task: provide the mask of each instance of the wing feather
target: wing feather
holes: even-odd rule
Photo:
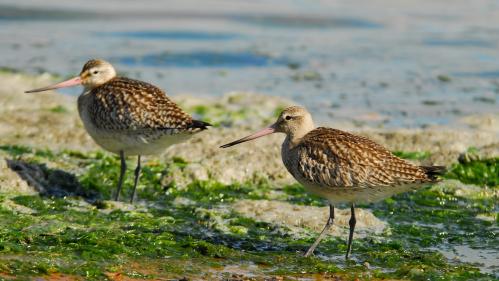
[[[300,177],[319,186],[326,187],[374,187],[400,185],[431,181],[421,168],[395,156],[388,150],[374,142],[364,137],[355,135],[339,130],[328,128],[317,128],[306,135],[295,149],[298,149],[298,172]]]
[[[168,97],[162,90],[150,84],[140,81],[122,77],[117,77],[103,85],[92,90],[94,101],[91,109],[95,124],[102,129],[113,130],[134,130],[138,131],[159,130],[169,130],[173,133],[179,130],[192,128],[193,121],[190,115],[185,112],[172,101]]]

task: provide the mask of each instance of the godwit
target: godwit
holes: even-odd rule
[[[326,198],[329,202],[330,211],[327,223],[317,239],[307,251],[304,256],[311,255],[333,223],[334,217],[334,205],[341,203],[348,203],[351,207],[351,217],[349,221],[349,235],[346,256],[347,260],[349,256],[356,222],[354,207],[356,203],[376,201],[395,194],[411,190],[428,183],[433,183],[437,181],[437,176],[445,172],[445,167],[439,166],[417,166],[395,156],[389,151],[380,145],[364,137],[358,136],[336,129],[320,127],[315,128],[311,115],[302,107],[295,106],[284,109],[275,123],[269,127],[243,138],[220,147],[225,148],[277,132],[286,134],[281,150],[281,154],[284,165],[294,178],[310,192]]]
[[[38,92],[79,85],[83,85],[84,89],[78,100],[78,111],[85,128],[94,141],[104,149],[120,155],[121,169],[115,196],[115,201],[119,199],[126,169],[125,157],[131,155],[137,155],[138,159],[135,174],[131,203],[135,200],[137,184],[140,176],[141,166],[141,155],[158,154],[171,145],[185,140],[195,133],[205,130],[210,124],[197,120],[193,120],[191,116],[178,107],[162,90],[148,83],[123,77],[117,77],[116,72],[111,64],[103,60],[92,59],[87,62],[78,76],[57,84],[28,91],[26,93]]]

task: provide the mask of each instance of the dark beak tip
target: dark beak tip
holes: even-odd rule
[[[23,92],[25,93],[31,93],[42,92],[38,89],[31,89],[33,90],[27,90]]]

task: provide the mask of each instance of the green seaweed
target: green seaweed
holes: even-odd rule
[[[393,154],[399,157],[404,159],[415,160],[423,160],[429,158],[431,155],[431,153],[426,151],[418,151],[414,152],[402,151],[394,151]]]
[[[0,145],[0,150],[4,151],[14,158],[25,155],[30,155],[34,157],[33,159],[34,161],[34,158],[45,158],[51,160],[52,160],[55,154],[50,150],[48,149],[33,149],[29,147],[21,145]]]
[[[446,75],[438,75],[437,78],[439,81],[444,82],[450,82],[452,81],[451,77],[450,77]]]
[[[14,68],[4,66],[0,66],[0,74],[13,74],[20,73],[20,71]]]
[[[284,200],[296,204],[317,206],[325,204],[321,198],[308,195],[300,184],[284,186],[276,196],[272,184],[264,179],[256,178],[248,182],[226,185],[213,180],[195,181],[185,186],[161,184],[173,169],[184,169],[190,163],[177,157],[168,163],[145,162],[139,192],[140,204],[133,205],[108,202],[116,183],[120,163],[117,157],[102,152],[84,153],[76,151],[55,152],[20,146],[3,145],[0,149],[11,157],[28,162],[43,163],[50,162],[75,173],[83,189],[100,194],[99,200],[74,196],[63,197],[5,194],[0,197],[0,272],[27,279],[56,272],[78,276],[91,280],[111,279],[107,274],[120,273],[135,278],[196,278],[230,265],[254,265],[263,276],[305,276],[309,274],[336,274],[345,280],[387,278],[418,280],[497,280],[497,276],[483,273],[473,264],[448,260],[436,249],[464,245],[477,249],[499,250],[497,235],[497,220],[483,220],[481,216],[497,217],[497,198],[487,188],[442,184],[395,196],[378,203],[358,206],[371,209],[375,215],[387,221],[390,226],[390,232],[355,239],[353,245],[353,260],[346,263],[343,256],[346,249],[345,237],[326,237],[317,249],[317,256],[306,258],[301,256],[318,234],[296,235],[286,227],[254,220],[232,211],[228,205],[242,199]],[[481,185],[483,175],[496,170],[497,161],[481,160],[468,163],[455,164],[447,177]],[[32,215],[15,212],[3,204],[7,200],[33,210]],[[133,180],[129,176],[125,183],[125,194],[129,195]],[[473,169],[474,176],[459,173],[456,169]],[[486,184],[496,184],[497,177],[487,177]],[[130,158],[129,167],[136,162]]]
[[[284,187],[283,190],[289,196],[287,201],[291,202],[292,203],[302,205],[321,206],[325,205],[325,200],[318,196],[311,194],[307,193],[301,185],[297,184],[292,184],[294,185],[289,185]]]
[[[56,105],[58,106],[55,106],[49,109],[50,112],[57,113],[64,113],[68,112],[68,109],[61,105]]]
[[[499,186],[499,157],[495,158],[486,159],[478,160],[474,160],[461,163],[457,163],[453,164],[449,172],[445,177],[452,179],[456,179],[464,183],[475,184],[483,186],[495,187]]]
[[[33,152],[32,151],[32,149],[30,147],[18,145],[1,145],[0,148],[0,150],[2,150],[6,152],[12,156],[17,156],[29,153]]]

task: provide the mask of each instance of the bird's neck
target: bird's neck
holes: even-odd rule
[[[292,148],[299,144],[303,137],[315,128],[313,122],[306,122],[298,129],[288,133],[286,138],[288,145]]]

